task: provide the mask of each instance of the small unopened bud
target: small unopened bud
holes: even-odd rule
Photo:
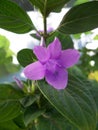
[[[41,46],[46,47],[45,41],[43,37],[41,37],[40,47]]]
[[[50,26],[47,30],[48,33],[51,33],[54,29],[51,27]]]
[[[14,77],[14,79],[19,88],[23,89],[21,88],[23,88],[23,84],[21,80],[20,80],[16,77]]]

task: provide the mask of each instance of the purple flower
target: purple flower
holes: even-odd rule
[[[67,85],[68,79],[68,75],[67,68],[71,67],[72,66],[78,62],[80,55],[78,51],[74,49],[61,50],[61,44],[58,38],[54,38],[56,39],[50,44],[49,44],[47,48],[42,46],[35,46],[34,50],[34,54],[35,54],[38,60],[38,61],[35,62],[30,64],[24,68],[24,73],[27,78],[31,80],[40,80],[44,78],[45,76],[45,80],[52,86],[56,89],[64,89]]]

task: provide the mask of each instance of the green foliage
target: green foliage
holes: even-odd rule
[[[71,0],[29,0],[32,4],[33,5],[34,5],[39,9],[43,16],[48,16],[49,14],[49,13],[57,11],[57,12],[61,10],[62,8],[62,6],[63,8],[65,4],[69,1]]]
[[[30,106],[31,105],[38,99],[39,99],[39,95],[35,94],[37,95],[35,95],[31,96],[33,95],[28,95],[21,100],[21,103],[25,108]]]
[[[17,125],[16,126],[12,120],[9,121],[0,123],[0,129],[3,130],[26,130],[24,129],[20,129]]]
[[[21,110],[21,106],[19,102],[19,99],[23,98],[23,94],[14,88],[10,85],[6,84],[0,84],[0,122],[2,122],[10,120],[14,118],[18,115],[20,114]]]
[[[9,0],[0,0],[0,28],[2,28],[12,32],[21,34],[22,33],[26,33],[32,30],[33,28],[34,30],[34,26],[31,20],[25,11],[21,8],[16,3]]]
[[[38,82],[39,86],[38,86],[40,90],[47,99],[62,115],[71,122],[79,128],[79,129],[84,130],[94,130],[96,127],[96,105],[94,100],[90,92],[86,87],[86,84],[83,83],[82,80],[81,80],[77,78],[72,75],[70,75],[69,78],[69,83],[66,89],[64,90],[58,91],[53,88],[47,84],[43,81],[40,81]]]
[[[26,128],[24,121],[24,116],[23,112],[21,113],[17,116],[17,117],[13,119],[13,121],[19,128],[24,129]]]
[[[26,107],[25,105],[25,109],[24,113],[20,114],[19,116],[14,119],[14,123],[20,128],[25,129],[23,128],[27,129],[29,128],[30,130],[34,129],[32,130],[70,130],[68,129],[73,130],[79,130],[77,129],[76,128],[76,127],[69,123],[69,121],[64,118],[59,112],[55,110],[53,106],[48,102],[47,101],[41,94],[38,101],[38,99],[30,105]],[[33,94],[32,97],[33,99]],[[40,109],[39,107],[40,105]]]
[[[81,4],[87,2],[91,1],[89,0],[76,0],[74,4],[75,5]]]
[[[95,55],[90,58],[95,61],[95,66],[94,64],[93,70],[98,70],[98,51],[97,49]]]
[[[33,62],[34,62],[34,61],[36,58],[33,52],[33,50],[29,49],[24,49],[20,51],[19,51],[17,55],[17,58],[20,64],[24,67]]]
[[[26,126],[29,126],[27,125],[33,122],[35,120],[45,112],[45,110],[39,110],[36,106],[32,106],[32,107],[27,108],[24,114],[24,121]]]
[[[97,18],[98,12],[98,1],[93,1],[91,2],[87,2],[76,6],[71,8],[63,18],[63,19],[60,24],[58,28],[59,31],[64,33],[67,34],[74,34],[78,33],[85,32],[98,27],[98,16]]]
[[[91,92],[93,96],[96,103],[97,109],[97,119],[98,117],[98,82],[96,81],[92,81],[94,80],[90,81],[89,80],[87,87],[88,85],[88,88]]]
[[[8,61],[9,58],[9,61],[13,53],[9,48],[10,44],[9,40],[4,36],[0,35],[0,64],[3,64]],[[2,56],[3,56],[3,57],[2,58]],[[5,58],[4,59],[4,57],[5,57]]]
[[[94,38],[94,40],[98,40],[98,36],[97,34]]]
[[[62,49],[64,49],[73,48],[73,44],[74,44],[70,36],[57,31],[56,31],[52,34],[53,35],[49,37],[47,41],[47,44],[51,43],[54,39],[56,37],[58,37],[62,44]],[[51,34],[50,33],[50,35],[51,35]]]
[[[2,76],[3,78],[4,75],[18,71],[20,67],[18,66],[20,65],[16,65],[12,63],[13,59],[13,57],[11,57],[15,54],[10,50],[9,46],[10,48],[10,43],[8,39],[4,36],[0,35],[0,78]]]
[[[84,74],[84,75],[88,77],[89,73],[93,72],[94,71],[98,70],[98,49],[95,50],[91,49],[87,49],[85,45],[81,50],[80,48],[81,54],[80,60],[80,64],[78,64],[78,66],[82,71]],[[95,55],[92,55],[92,56],[88,54],[91,52]],[[94,63],[94,65],[91,65],[90,62],[93,61]]]
[[[81,70],[83,71],[84,75],[88,76],[89,73],[92,69],[93,71],[93,68],[90,64],[91,58],[93,58],[86,53],[89,52],[87,48],[86,50],[85,46],[83,49],[82,47],[81,54],[82,54],[80,58],[80,60],[81,64],[78,65]]]
[[[47,113],[49,114],[45,113],[47,114],[40,117],[36,120],[37,124],[35,125],[37,130],[78,130],[68,122],[63,116],[56,112],[51,112],[51,114]]]

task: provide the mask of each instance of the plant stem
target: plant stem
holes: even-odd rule
[[[43,21],[44,27],[44,33],[43,37],[46,44],[47,36],[47,19],[44,15]]]
[[[44,33],[47,34],[47,19],[48,18],[44,17]]]
[[[46,6],[47,0],[45,1],[44,10],[43,22],[44,26],[44,33],[43,37],[46,44],[47,36],[47,23],[46,10]]]

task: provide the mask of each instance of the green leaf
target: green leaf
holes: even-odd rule
[[[87,2],[89,2],[89,0],[75,0],[77,1],[73,4],[76,5],[81,4]]]
[[[24,67],[28,65],[29,64],[34,62],[36,58],[33,52],[33,50],[29,49],[22,49],[24,50],[20,50],[17,55],[18,62]]]
[[[44,15],[48,16],[49,14],[49,13],[57,11],[57,13],[59,9],[60,11],[64,5],[71,0],[29,0],[32,4],[33,5],[34,5],[39,9],[43,16],[46,16]]]
[[[34,30],[34,26],[30,18],[25,11],[21,8],[16,3],[9,0],[0,0],[0,28],[2,28],[9,31],[16,33],[23,34],[21,33],[26,33],[32,30],[33,28]]]
[[[81,33],[76,34],[72,35],[74,39],[78,39],[77,40],[81,38]]]
[[[94,38],[94,40],[98,40],[98,36],[97,34]]]
[[[96,81],[91,80],[91,82],[89,82],[88,87],[88,88],[91,92],[93,96],[96,103],[97,109],[97,118],[98,116],[98,82]],[[90,86],[90,84],[91,84],[91,85]]]
[[[81,130],[95,130],[96,124],[96,116],[97,110],[95,102],[90,92],[86,87],[86,84],[76,77],[72,75],[69,75],[69,82],[67,88],[63,90],[57,90],[52,87],[49,85],[44,81],[38,81],[38,87],[42,93],[53,106],[67,119],[77,127]]]
[[[84,32],[91,30],[98,27],[98,1],[91,1],[93,2],[89,2],[79,5],[78,5],[72,8],[66,13],[61,22],[58,28],[59,31],[64,33],[67,34],[72,34]]]
[[[0,130],[24,130],[26,129],[21,129],[15,125],[13,121],[11,120],[6,122],[1,122],[0,125]]]
[[[10,42],[9,41],[5,36],[1,35],[0,36],[0,76],[2,77],[6,75],[7,74],[19,71],[20,67],[19,65],[13,64],[13,57],[11,57],[15,54],[10,50]]]
[[[10,44],[9,40],[5,37],[6,36],[0,35],[0,64],[5,64],[3,63],[7,62],[7,58],[10,63],[12,61],[9,59],[12,55],[13,53],[9,48]]]
[[[14,118],[18,115],[20,114],[21,107],[19,102],[17,101],[10,101],[6,100],[8,101],[3,101],[1,102],[0,100],[0,122],[2,122],[10,120]]]
[[[97,123],[96,130],[98,130],[98,82],[94,80],[90,80],[86,81],[84,80],[85,83],[87,88],[89,89],[95,101],[97,108]]]
[[[40,38],[42,37],[37,37],[36,34],[32,33],[31,32],[30,36],[38,40],[42,39]]]
[[[14,119],[13,120],[13,121],[18,127],[23,129],[26,128],[24,121],[24,116],[22,112],[21,114]]]
[[[35,125],[37,129],[38,130],[78,130],[68,122],[63,116],[56,112],[57,113],[53,113],[53,111],[50,115],[48,112],[48,115],[45,115],[45,114],[37,119],[37,123]]]
[[[21,110],[21,106],[19,100],[19,99],[23,98],[23,94],[19,91],[14,88],[10,85],[6,84],[0,84],[0,122],[6,121],[10,120],[14,118],[18,115],[19,115]]]
[[[37,105],[32,105],[32,106],[27,108],[24,114],[24,122],[26,126],[27,126],[36,119],[40,116],[45,112],[45,109],[39,109],[35,106]]]
[[[20,68],[21,68],[20,65],[16,64],[13,64],[13,61],[10,61],[12,62],[7,64],[7,61],[3,66],[4,68],[4,65],[7,70],[9,74],[13,73],[17,72],[15,73],[19,72]],[[8,57],[10,58],[7,58],[8,61],[11,57]],[[11,68],[11,69],[10,70],[10,68]]]
[[[35,101],[39,99],[39,95],[37,94],[35,95],[29,95],[25,97],[21,100],[21,104],[25,107],[28,107],[32,105]]]
[[[58,37],[62,45],[62,49],[64,49],[73,48],[73,44],[74,44],[70,36],[68,35],[66,35],[60,32],[56,31],[53,35],[48,38],[47,43],[48,44],[52,42],[53,42],[54,38],[57,37]]]
[[[20,99],[24,97],[24,93],[23,95],[22,91],[20,91],[14,88],[12,85],[8,84],[0,84],[0,101],[7,100],[5,99],[9,100],[11,99],[15,100],[13,99],[17,100],[15,99]]]
[[[3,47],[5,49],[9,49],[10,43],[8,39],[6,37],[2,35],[0,35],[0,48]]]

